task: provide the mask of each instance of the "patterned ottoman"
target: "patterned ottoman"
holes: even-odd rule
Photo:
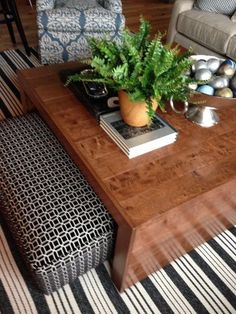
[[[113,220],[78,168],[74,164],[50,130],[36,113],[31,113],[22,117],[6,120],[0,123],[0,175],[1,181],[0,192],[4,203],[1,210],[26,263],[35,277],[38,284],[44,293],[50,293],[76,278],[90,269],[95,267],[112,256],[113,250],[116,226]]]

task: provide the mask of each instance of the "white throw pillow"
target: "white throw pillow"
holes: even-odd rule
[[[199,9],[205,11],[222,14],[228,15],[230,16],[235,12],[236,8],[236,0],[195,0],[194,8]]]

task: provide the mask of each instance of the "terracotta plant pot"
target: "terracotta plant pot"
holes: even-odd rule
[[[146,102],[133,102],[129,99],[128,94],[124,91],[122,90],[118,92],[120,107],[120,111],[123,119],[128,125],[136,127],[141,127],[146,125],[150,123],[150,118],[147,114]],[[153,109],[156,110],[158,105],[156,101],[153,101]]]

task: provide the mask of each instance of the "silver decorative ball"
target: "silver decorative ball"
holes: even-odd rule
[[[223,88],[216,90],[215,95],[218,96],[222,97],[231,98],[233,97],[233,93],[231,89],[226,87],[227,88]]]
[[[214,88],[217,89],[221,88],[228,87],[229,83],[229,78],[226,76],[216,76],[211,79],[211,80],[208,84]]]
[[[195,72],[201,69],[207,69],[207,62],[204,60],[198,60],[195,64]]]
[[[194,90],[196,90],[198,86],[198,84],[196,83],[191,83],[188,85],[189,89]]]
[[[227,64],[231,66],[232,68],[236,69],[236,64],[233,60],[229,59],[225,59],[227,60],[224,60],[222,64]]]
[[[190,76],[191,74],[191,69],[190,69],[186,71],[185,74],[186,76]]]
[[[220,67],[218,72],[220,73],[218,74],[226,75],[230,77],[232,77],[234,75],[235,71],[235,69],[229,64],[222,64]]]
[[[197,90],[197,91],[202,93],[205,94],[210,95],[214,95],[214,88],[212,86],[206,85],[202,85],[198,87]]]
[[[220,60],[215,58],[211,58],[207,60],[207,68],[213,73],[217,72],[218,68],[219,70],[220,64]]]
[[[236,89],[232,89],[234,99],[235,97],[236,99]]]
[[[206,81],[210,79],[211,79],[212,75],[211,71],[207,69],[200,69],[196,71],[195,75],[195,79],[198,80]]]
[[[230,82],[230,86],[234,89],[236,89],[236,75],[234,75],[231,80]]]

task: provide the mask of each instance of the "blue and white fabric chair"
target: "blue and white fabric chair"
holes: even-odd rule
[[[121,37],[121,32],[124,28],[125,24],[125,19],[122,13],[122,5],[121,0],[37,0],[37,18],[39,41],[39,51],[41,59],[41,63],[45,64],[67,62],[65,61],[84,59],[91,57],[91,53],[87,39],[92,37],[99,38],[108,38],[115,41],[119,41]]]

